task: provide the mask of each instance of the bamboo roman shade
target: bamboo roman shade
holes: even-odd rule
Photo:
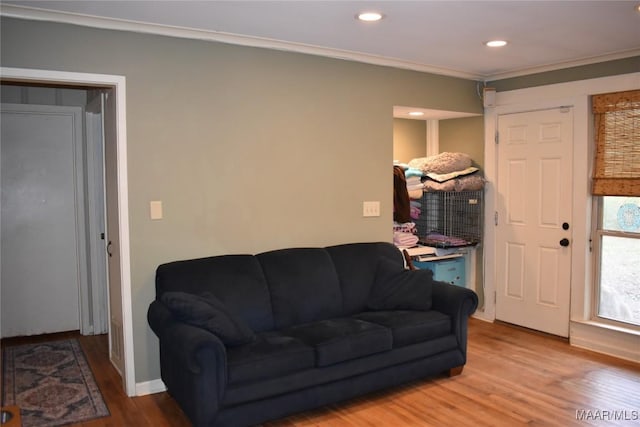
[[[628,91],[597,95],[592,98],[596,137],[596,149],[592,193],[596,195],[611,196],[640,196],[640,90]]]

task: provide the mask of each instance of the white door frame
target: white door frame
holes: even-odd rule
[[[573,162],[574,185],[572,197],[573,225],[571,280],[571,321],[584,322],[590,319],[591,296],[588,285],[591,278],[591,265],[588,239],[591,231],[590,176],[592,161],[593,122],[590,107],[590,98],[593,94],[628,90],[640,88],[640,72],[622,75],[577,81],[496,93],[495,107],[485,109],[485,131],[484,170],[487,183],[485,192],[484,257],[484,297],[485,305],[482,311],[477,312],[476,316],[489,321],[495,321],[495,301],[496,257],[494,214],[496,210],[497,152],[495,141],[498,115],[511,113],[553,108],[559,106],[574,106],[573,137],[574,141]]]
[[[134,359],[132,317],[131,282],[128,205],[127,149],[126,116],[126,80],[125,76],[46,70],[0,67],[0,75],[2,79],[8,81],[76,85],[114,88],[116,95],[117,144],[118,208],[119,232],[121,259],[121,280],[123,331],[125,366],[124,379],[125,393],[129,396],[134,396],[136,389]]]

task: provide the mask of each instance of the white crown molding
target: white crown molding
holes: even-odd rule
[[[52,11],[36,8],[11,5],[0,5],[0,15],[13,18],[54,22],[104,29],[133,32],[224,43],[245,46],[300,53],[403,69],[473,80],[482,80],[482,75],[402,60],[363,53],[271,39],[216,31],[202,30],[111,18],[101,17],[65,12]]]

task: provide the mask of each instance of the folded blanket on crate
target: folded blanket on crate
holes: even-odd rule
[[[473,174],[479,170],[477,167],[470,167],[465,169],[444,174],[440,174],[431,172],[424,175],[434,181],[441,182],[441,183],[446,181],[464,176]]]
[[[434,232],[430,232],[424,237],[423,242],[429,245],[441,246],[448,247],[456,247],[465,246],[471,243],[465,239],[459,237],[449,236],[440,233]]]
[[[476,191],[484,188],[485,180],[480,174],[473,174],[448,180],[444,182],[439,182],[428,179],[423,182],[424,190],[428,192],[441,191]]]
[[[409,167],[421,170],[423,174],[432,173],[441,174],[445,174],[466,169],[472,166],[472,161],[469,155],[461,153],[444,152],[433,156],[424,157],[413,159],[408,163]]]

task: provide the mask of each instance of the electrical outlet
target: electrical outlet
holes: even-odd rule
[[[379,217],[380,215],[380,202],[378,201],[364,201],[363,204],[363,217]]]
[[[163,216],[162,201],[150,201],[150,218],[153,220],[159,220],[163,218]]]

